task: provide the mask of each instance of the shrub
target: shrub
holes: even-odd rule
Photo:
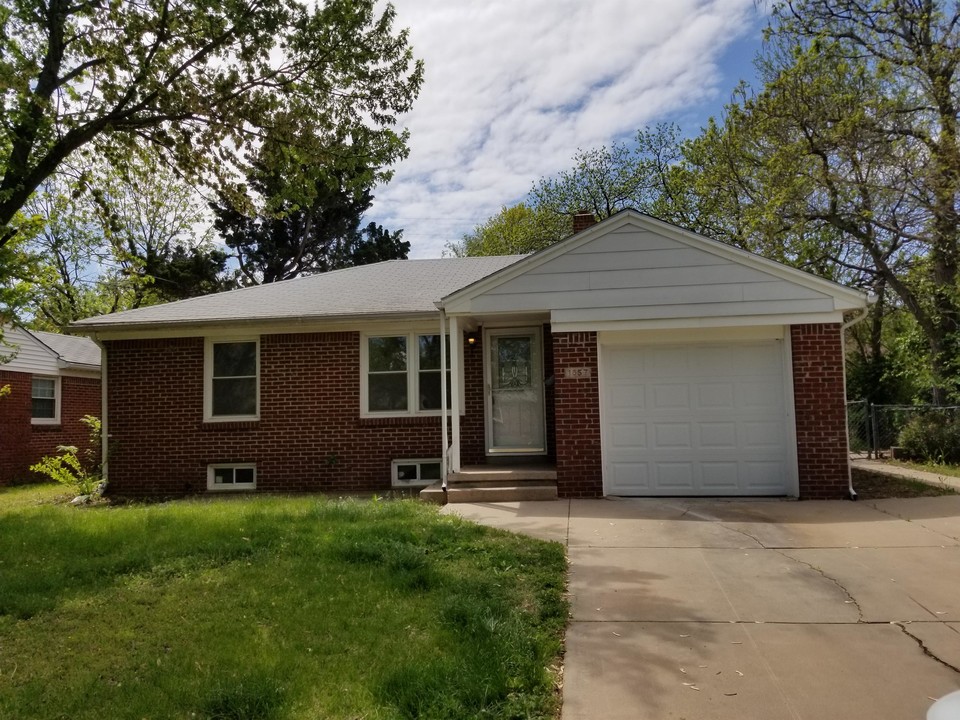
[[[916,415],[904,426],[899,435],[899,445],[904,448],[908,456],[924,461],[936,463],[960,463],[960,421],[954,415],[939,411],[929,411]]]
[[[102,425],[100,420],[93,416],[87,415],[80,419],[89,429],[88,447],[81,451],[75,446],[58,446],[59,455],[43,457],[40,462],[30,467],[31,471],[45,475],[56,481],[73,489],[80,495],[90,495],[99,490],[102,491],[102,463],[98,459]]]

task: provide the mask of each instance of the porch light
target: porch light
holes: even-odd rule
[[[478,338],[478,333],[472,332],[466,335],[468,345],[473,346],[477,344]]]

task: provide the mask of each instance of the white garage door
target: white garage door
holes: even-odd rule
[[[607,494],[631,496],[750,495],[786,495],[790,489],[782,341],[761,340],[745,342],[602,347],[604,474]]]

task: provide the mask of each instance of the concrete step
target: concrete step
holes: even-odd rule
[[[420,493],[421,500],[438,504],[457,503],[507,502],[515,501],[556,500],[558,496],[556,484],[549,482],[529,482],[521,484],[504,484],[474,483],[462,482],[456,483],[448,483],[448,488],[445,493],[440,482],[423,489]]]
[[[532,466],[528,468],[514,466],[499,468],[495,466],[472,466],[463,468],[458,472],[448,474],[448,482],[524,482],[529,481],[556,482],[557,473],[555,468],[551,468]]]

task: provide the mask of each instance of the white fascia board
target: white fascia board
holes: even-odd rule
[[[71,326],[76,332],[95,337],[99,341],[134,339],[153,339],[183,337],[215,337],[241,334],[250,335],[260,335],[355,331],[396,328],[414,325],[422,326],[435,324],[440,314],[433,312],[380,315],[341,316],[325,318],[308,317],[225,321],[221,320],[187,323],[133,323],[120,325],[84,326]]]
[[[625,331],[648,330],[711,328],[811,324],[822,323],[843,323],[843,312],[839,312],[825,313],[786,315],[753,315],[722,317],[664,319],[609,321],[565,321],[555,313],[551,317],[551,332]]]
[[[668,237],[684,244],[810,289],[818,291],[833,297],[838,310],[862,308],[873,302],[872,296],[730,245],[697,234],[632,210],[625,210],[560,242],[548,247],[443,298],[439,303],[449,314],[470,312],[472,299],[558,256],[574,250],[601,235],[614,232],[625,226],[630,225]]]

